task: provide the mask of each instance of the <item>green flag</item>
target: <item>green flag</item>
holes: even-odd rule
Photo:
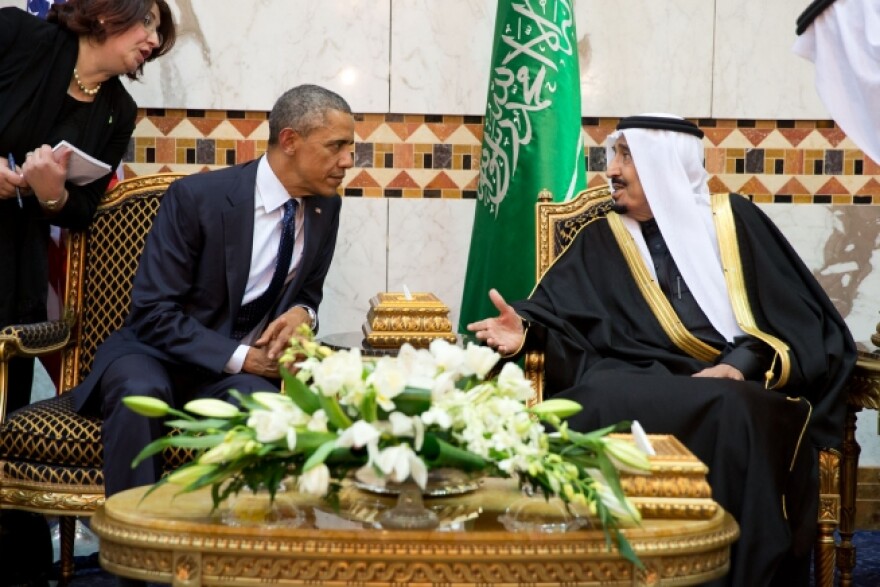
[[[499,0],[483,136],[478,194],[459,324],[460,332],[470,322],[498,314],[488,297],[489,288],[495,287],[509,301],[528,297],[535,283],[535,205],[539,191],[547,188],[559,202],[570,198],[586,187],[581,117],[580,82],[572,0]]]

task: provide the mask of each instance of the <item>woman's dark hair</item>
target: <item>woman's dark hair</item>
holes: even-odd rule
[[[141,25],[153,6],[158,6],[160,21],[157,31],[161,42],[146,61],[151,61],[167,53],[174,45],[176,38],[176,29],[169,6],[165,0],[69,0],[65,3],[52,5],[47,16],[47,21],[56,23],[62,27],[78,35],[86,35],[94,37],[101,44],[108,38],[126,31],[136,25]],[[143,73],[143,63],[137,70],[126,74],[131,79],[136,79]]]

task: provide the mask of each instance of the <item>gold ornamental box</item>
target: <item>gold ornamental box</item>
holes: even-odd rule
[[[382,292],[371,298],[367,319],[362,328],[368,345],[379,348],[399,348],[403,343],[408,343],[415,347],[428,347],[433,340],[441,338],[455,344],[457,337],[453,332],[448,316],[449,308],[432,293],[422,292],[411,293],[408,297],[405,293],[389,292]]]
[[[706,478],[708,467],[694,455],[674,436],[653,434],[648,436],[657,454],[649,457],[650,467],[650,475],[633,474],[622,472],[620,476],[622,489],[645,518],[698,519],[708,519],[715,515],[719,506],[712,498],[711,489]],[[633,439],[631,434],[614,434],[613,436],[629,440]]]

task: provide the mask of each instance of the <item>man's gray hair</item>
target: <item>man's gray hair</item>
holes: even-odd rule
[[[281,130],[285,128],[290,128],[305,137],[313,130],[325,124],[325,113],[329,110],[336,110],[351,114],[351,109],[348,103],[339,95],[320,86],[307,84],[295,87],[285,92],[276,102],[269,115],[269,145],[277,144]]]

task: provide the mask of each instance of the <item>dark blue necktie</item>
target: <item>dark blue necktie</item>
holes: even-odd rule
[[[249,333],[266,315],[277,299],[284,285],[285,280],[288,274],[295,241],[295,220],[298,201],[291,199],[284,204],[284,212],[282,220],[282,232],[274,272],[268,288],[257,298],[242,306],[237,317],[232,334],[235,339],[239,340]]]

